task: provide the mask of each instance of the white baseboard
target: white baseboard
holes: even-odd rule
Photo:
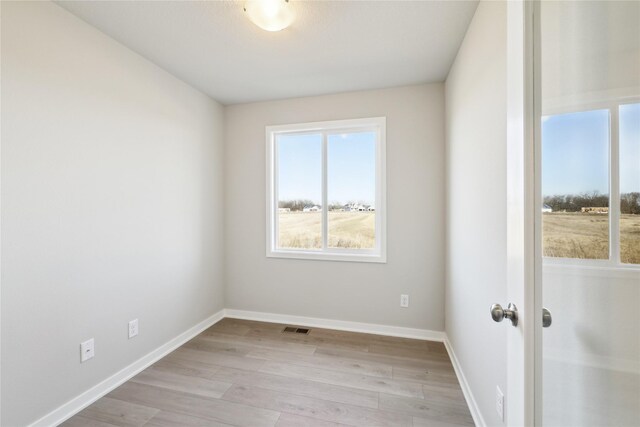
[[[476,426],[481,427],[486,427],[487,425],[484,420],[469,385],[463,372],[460,364],[456,356],[452,346],[445,333],[444,343],[452,363],[459,382],[471,413],[473,419]]]
[[[225,317],[321,328],[408,338],[444,342],[453,360],[455,357],[447,344],[445,333],[440,331],[365,323],[279,314],[239,310],[229,309],[223,309],[192,327],[155,350],[149,353],[123,369],[34,422],[29,427],[43,427],[56,426],[68,419],[131,378]],[[456,370],[461,384],[466,382],[456,366]],[[468,394],[464,385],[465,398]]]
[[[346,331],[399,337],[443,342],[445,339],[445,333],[440,331],[375,324],[308,317],[241,310],[229,309],[225,309],[225,317],[259,321],[274,323],[280,323],[301,326],[314,327]]]
[[[220,320],[224,317],[224,309],[223,309],[192,327],[158,348],[154,350],[100,383],[69,401],[53,411],[31,424],[30,427],[52,426],[56,426],[63,422],[108,393],[134,376],[165,356]]]

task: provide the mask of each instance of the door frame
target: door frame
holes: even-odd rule
[[[539,0],[513,0],[507,2],[507,285],[508,300],[518,307],[519,321],[517,328],[509,328],[507,335],[507,375],[506,424],[510,426],[532,426],[538,422],[535,417],[536,393],[536,374],[539,370],[536,343],[537,325],[541,324],[541,314],[535,310],[536,293],[539,267],[535,251],[539,249],[535,237],[536,211],[536,138],[538,131],[534,120],[536,111],[535,89],[539,87],[534,80],[540,75],[534,71],[538,61],[534,61],[538,43],[534,43],[538,33],[535,27],[536,10],[539,6]]]

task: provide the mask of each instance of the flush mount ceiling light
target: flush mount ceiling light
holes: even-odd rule
[[[267,31],[279,31],[288,27],[294,21],[294,15],[288,0],[247,0],[244,6],[244,10],[250,20],[259,27]]]

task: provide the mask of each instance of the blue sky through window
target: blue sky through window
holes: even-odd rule
[[[373,205],[375,201],[375,152],[376,134],[371,132],[329,135],[327,139],[328,145],[328,158],[327,162],[328,182],[328,203],[333,204],[344,204],[350,202]]]
[[[375,204],[375,160],[376,134],[372,132],[357,132],[353,133],[327,135],[327,155],[328,203],[343,204],[350,202],[359,202],[371,205]],[[322,134],[311,134],[309,135],[281,135],[277,136],[278,152],[278,188],[280,201],[306,199],[310,200],[317,204],[321,204],[322,178]]]
[[[609,110],[596,110],[543,117],[542,126],[542,191],[544,196],[588,193],[596,191],[607,195],[609,191]],[[640,104],[628,104],[620,106],[619,114],[620,128],[620,193],[640,191]]]
[[[640,192],[640,103],[621,105],[619,110],[620,130],[620,170],[621,176],[620,187],[621,193]]]
[[[310,200],[317,205],[321,204],[322,178],[322,134],[313,134],[311,135],[281,135],[277,136],[278,168],[278,189],[280,201],[293,200]]]
[[[565,114],[543,117],[542,126],[542,192],[544,196],[588,193],[596,191],[608,195],[609,179],[609,110],[597,110],[592,111]]]

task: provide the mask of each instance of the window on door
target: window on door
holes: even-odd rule
[[[323,122],[267,127],[267,178],[268,182],[267,207],[267,256],[274,257],[352,261],[385,262],[385,128],[386,118],[374,118]]]
[[[640,103],[612,104],[605,108],[542,116],[542,192],[543,254],[549,258],[592,260],[613,265],[640,265]]]

